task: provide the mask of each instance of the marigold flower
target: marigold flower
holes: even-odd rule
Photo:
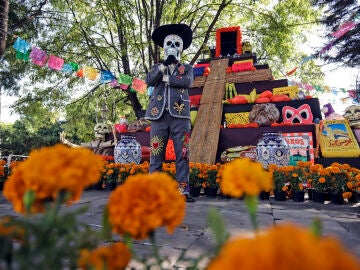
[[[352,270],[359,269],[360,265],[355,256],[345,250],[337,239],[329,237],[324,237],[320,238],[316,236],[308,230],[292,224],[276,225],[263,233],[256,234],[253,238],[236,238],[226,243],[222,248],[220,252],[209,264],[207,270],[219,270],[217,269],[235,270],[240,269],[244,270],[263,269],[286,270],[290,268],[295,270],[314,269],[320,270],[331,269],[348,269]],[[316,250],[316,252],[308,252],[312,250]]]
[[[220,187],[223,193],[235,197],[241,197],[244,193],[248,195],[258,195],[262,191],[268,191],[272,189],[273,184],[272,173],[267,171],[263,168],[261,163],[252,161],[248,158],[244,158],[240,159],[235,159],[225,165],[222,175],[222,179],[220,183]]]
[[[342,192],[342,196],[344,199],[348,199],[352,197],[352,192],[344,192],[343,194]]]
[[[125,269],[129,262],[131,258],[131,253],[125,244],[119,242],[108,246],[101,246],[94,250],[90,251],[85,249],[81,250],[80,254],[80,258],[79,258],[77,263],[80,269],[84,269],[101,270],[105,269],[110,270],[118,270]]]
[[[166,225],[168,233],[172,233],[177,226],[182,222],[185,212],[185,200],[178,190],[178,184],[174,179],[165,173],[156,172],[151,174],[142,174],[129,176],[123,185],[119,186],[111,193],[108,204],[109,220],[113,227],[114,232],[123,235],[127,234],[136,239],[144,239],[153,231],[157,228]]]
[[[354,188],[353,187],[353,183],[349,181],[346,183],[346,186],[350,189]]]
[[[12,224],[14,217],[6,216],[4,216],[0,218],[0,236],[10,236],[12,239],[21,241],[24,237],[24,232],[25,234],[24,228],[20,226]]]
[[[32,190],[35,194],[35,200],[31,210],[34,213],[43,211],[44,207],[44,201],[53,200],[57,197],[60,191],[68,191],[71,195],[66,202],[70,203],[79,199],[83,189],[95,183],[100,179],[103,162],[100,156],[94,154],[91,150],[84,148],[70,148],[61,144],[54,146],[33,150],[27,159],[16,166],[6,182],[5,182],[3,194],[13,205],[15,211],[24,213],[23,196],[27,191]]]
[[[319,183],[325,183],[326,181],[325,177],[321,177],[318,179]]]

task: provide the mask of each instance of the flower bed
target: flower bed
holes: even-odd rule
[[[112,164],[102,160],[87,148],[68,148],[62,145],[52,147],[47,147],[31,152],[28,159],[15,167],[12,173],[5,182],[4,197],[10,201],[19,216],[0,217],[0,269],[52,269],[127,269],[130,261],[134,260],[141,269],[162,269],[168,259],[159,252],[160,247],[156,243],[156,230],[164,226],[169,234],[182,224],[185,213],[185,198],[178,191],[178,186],[171,176],[174,172],[174,164],[163,165],[167,172],[146,174],[147,164],[134,165]],[[200,269],[199,264],[203,258],[206,262],[206,269],[258,269],[259,265],[265,269],[307,269],[337,269],[355,270],[360,268],[360,264],[356,257],[349,252],[335,239],[320,235],[320,226],[311,230],[292,224],[282,224],[259,231],[256,218],[258,193],[272,188],[272,172],[262,168],[261,164],[247,159],[237,159],[224,165],[219,164],[215,167],[197,164],[207,170],[201,177],[221,178],[220,183],[224,193],[233,196],[243,196],[253,227],[254,235],[229,239],[224,222],[216,209],[210,211],[207,222],[214,237],[214,245],[195,259],[182,252],[176,262],[186,262],[189,269]],[[75,212],[60,211],[60,207],[78,201],[84,188],[104,177],[113,177],[118,180],[121,173],[129,174],[126,180],[111,193],[104,209],[101,229],[93,229],[76,217],[85,211],[78,208]],[[153,250],[142,257],[133,250],[133,240],[149,239]],[[359,172],[354,170],[352,178],[357,186]],[[352,170],[349,168],[340,166],[339,170]],[[113,236],[122,240],[113,241]],[[335,168],[332,173],[339,173]],[[211,177],[209,171],[214,171]]]

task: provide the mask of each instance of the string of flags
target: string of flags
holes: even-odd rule
[[[354,28],[355,28],[358,23],[359,22],[354,22],[359,19],[360,15],[358,14],[354,19],[354,21],[350,21],[343,23],[339,28],[339,29],[332,33],[331,34],[335,39],[328,44],[323,47],[319,52],[313,54],[302,58],[301,62],[300,62],[299,66],[298,66],[291,70],[286,73],[286,76],[291,76],[299,68],[304,64],[312,59],[319,57],[323,54],[331,49],[333,45],[334,41],[340,38],[348,32]]]
[[[99,70],[88,66],[80,67],[77,63],[71,62],[65,62],[65,60],[52,54],[48,55],[47,52],[37,47],[33,47],[26,41],[18,37],[17,37],[12,47],[16,50],[16,58],[24,61],[28,61],[31,59],[32,63],[41,67],[47,67],[53,70],[63,72],[67,74],[71,74],[75,72],[75,75],[80,78],[86,78],[93,81],[98,79],[101,84],[109,83],[111,87],[125,90],[136,91],[140,93],[145,93],[147,89],[146,82],[138,78],[134,78],[126,74],[120,73],[117,79],[110,70]]]
[[[289,85],[295,85],[302,89],[306,91],[310,91],[314,90],[317,92],[328,93],[332,93],[333,95],[337,95],[340,93],[344,94],[348,93],[348,98],[353,99],[355,103],[357,103],[358,95],[355,89],[350,89],[350,90],[343,88],[338,88],[326,86],[314,85],[307,83],[300,82],[292,80],[288,80]]]

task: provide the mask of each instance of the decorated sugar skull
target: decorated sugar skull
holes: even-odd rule
[[[180,62],[180,57],[182,52],[188,48],[191,44],[192,40],[192,30],[188,25],[184,24],[166,24],[168,25],[163,25],[156,28],[152,34],[152,38],[155,43],[156,44],[164,49],[164,59],[167,59],[168,55],[173,55]]]
[[[172,34],[165,37],[163,46],[164,50],[164,58],[165,60],[168,56],[173,55],[179,62],[181,54],[183,50],[183,42],[180,36],[173,34]]]
[[[101,139],[105,139],[105,136],[106,134],[111,132],[112,131],[110,125],[109,125],[105,123],[97,123],[94,128],[95,136],[97,138]]]
[[[360,128],[360,106],[356,105],[352,105],[346,108],[343,117],[348,120],[351,127],[354,128]]]

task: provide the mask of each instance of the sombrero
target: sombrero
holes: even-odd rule
[[[163,47],[163,43],[166,36],[173,34],[177,35],[181,37],[183,41],[183,50],[187,49],[191,44],[192,40],[192,31],[190,27],[188,25],[184,24],[166,24],[168,25],[163,25],[158,27],[154,30],[152,34],[152,38],[155,43],[156,44],[161,47]]]

